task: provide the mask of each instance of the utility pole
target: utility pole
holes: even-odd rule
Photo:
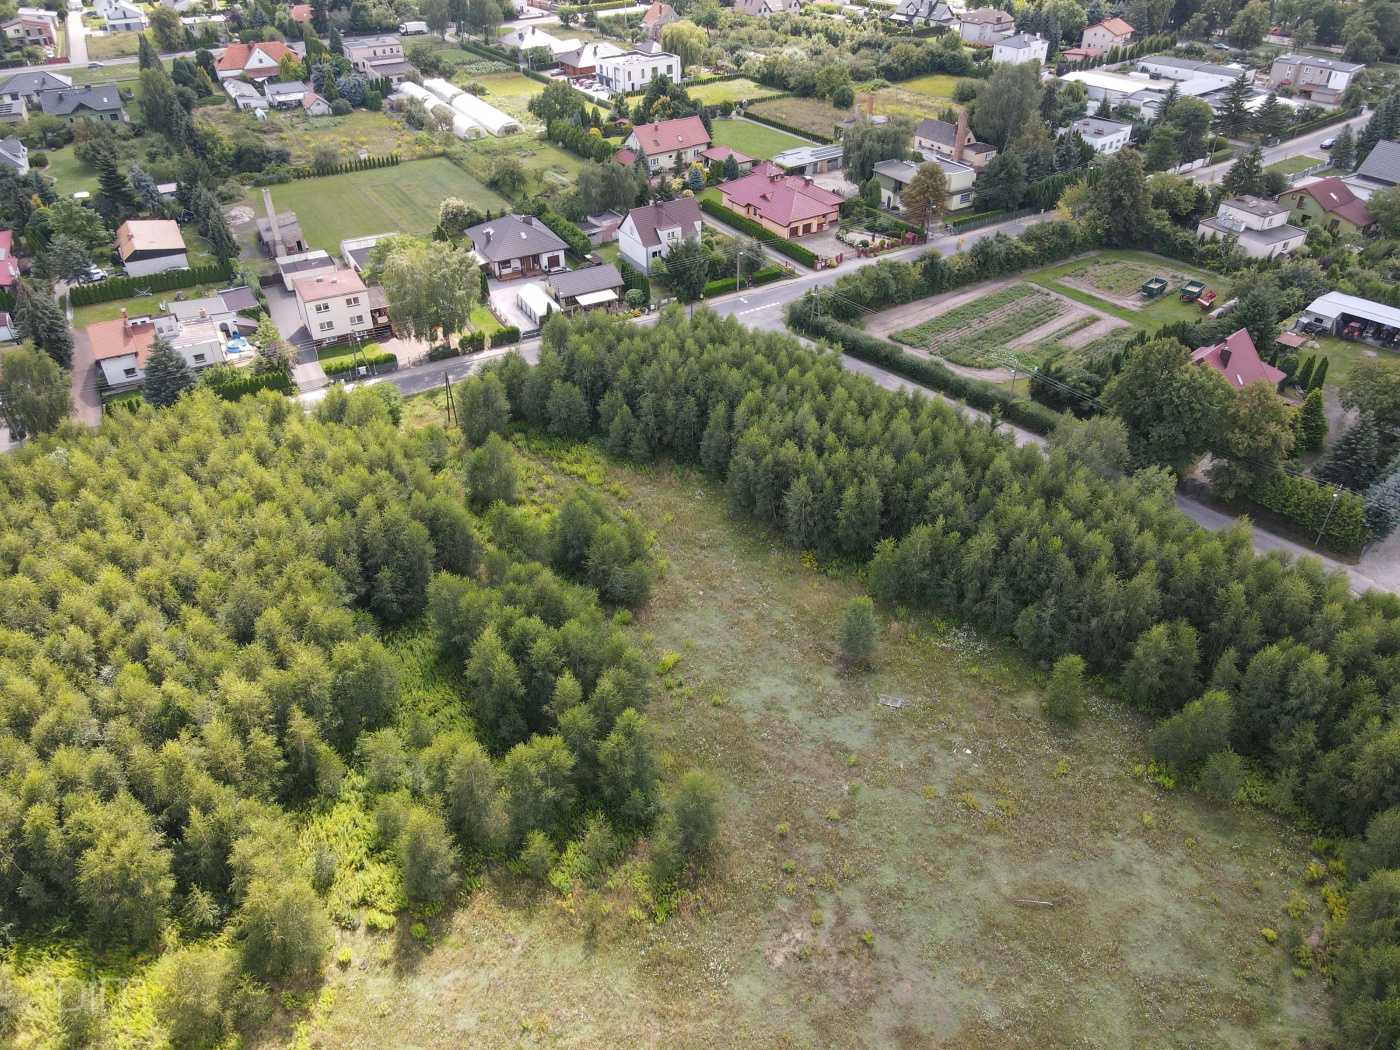
[[[1341,489],[1339,486],[1334,492],[1331,504],[1315,542],[1315,546],[1320,546],[1322,538],[1330,521],[1331,516],[1334,511],[1340,496]]]
[[[446,400],[446,422],[449,427],[455,423],[460,426],[460,420],[457,416],[453,396],[452,390],[448,375],[444,372],[444,385]]]

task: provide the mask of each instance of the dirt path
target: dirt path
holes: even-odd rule
[[[1079,349],[1109,334],[1119,328],[1133,328],[1117,317],[1105,317],[1100,314],[1100,319],[1094,324],[1065,338],[1063,342],[1068,346],[1074,349]]]
[[[1010,382],[1013,376],[1011,368],[1002,367],[987,369],[981,369],[953,363],[942,357],[917,348],[905,347],[906,353],[937,361],[952,372],[963,377],[980,380],[996,384]]]
[[[1011,276],[922,299],[873,314],[866,318],[866,329],[870,334],[887,338],[890,333],[909,327],[992,293],[1024,282],[1022,276]]]
[[[1075,324],[1086,316],[1101,317],[1098,312],[1087,306],[1071,302],[1069,310],[1060,313],[1044,324],[1009,342],[1008,347],[1030,347],[1060,331]],[[1054,296],[1063,301],[1062,297]]]

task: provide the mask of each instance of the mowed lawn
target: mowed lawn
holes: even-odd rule
[[[743,77],[737,79],[707,83],[694,86],[687,86],[687,91],[691,98],[709,105],[717,105],[725,101],[736,102],[751,100],[775,93],[774,89],[765,87],[752,80]]]
[[[510,203],[446,159],[436,158],[405,163],[394,167],[298,181],[271,187],[276,208],[294,210],[311,246],[336,254],[340,241],[348,237],[392,231],[423,235],[436,225],[439,205],[444,198],[452,195],[481,208],[502,211]]]
[[[756,159],[767,159],[782,151],[807,144],[794,136],[751,121],[740,119],[719,119],[712,122],[712,135],[714,144],[727,146]]]

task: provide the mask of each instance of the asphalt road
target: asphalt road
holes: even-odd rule
[[[1266,165],[1305,153],[1325,158],[1326,152],[1321,149],[1321,143],[1338,135],[1343,127],[1350,126],[1357,135],[1369,119],[1370,113],[1364,113],[1348,121],[1338,123],[1271,147],[1264,148],[1264,161]],[[1230,161],[1198,169],[1189,173],[1195,180],[1207,183],[1217,183],[1233,163],[1234,157]]]
[[[69,11],[66,17],[66,22],[68,57],[70,65],[85,65],[89,61],[86,30],[83,24],[81,11]]]

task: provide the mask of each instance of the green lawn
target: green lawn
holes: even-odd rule
[[[850,115],[848,111],[835,109],[830,103],[820,99],[789,97],[754,104],[748,112],[779,121],[793,127],[830,137],[838,123]]]
[[[687,91],[691,98],[709,105],[717,105],[725,101],[734,102],[750,100],[774,93],[774,89],[767,88],[747,78],[739,78],[731,80],[707,83],[692,87],[687,85]]]
[[[96,171],[77,160],[73,147],[67,147],[56,152],[44,152],[34,151],[30,157],[43,156],[49,160],[48,167],[35,169],[53,182],[56,193],[60,196],[66,196],[79,191],[96,192],[98,188],[98,179]]]
[[[323,366],[333,363],[350,362],[356,357],[356,349],[348,345],[336,345],[317,350],[317,357],[318,363]],[[359,353],[365,356],[370,356],[383,352],[379,343],[368,343],[359,348]]]
[[[1297,173],[1313,167],[1322,162],[1324,158],[1302,155],[1296,155],[1268,165],[1265,170],[1281,172],[1286,175]]]
[[[271,187],[276,208],[295,210],[310,245],[336,254],[340,241],[348,237],[393,231],[424,235],[436,225],[438,208],[443,198],[453,195],[481,208],[499,211],[508,208],[510,203],[444,158],[408,162],[395,167],[298,181]]]
[[[490,335],[502,329],[502,325],[485,305],[478,304],[471,312],[469,322],[472,330]]]
[[[960,78],[948,75],[934,74],[899,83],[899,87],[906,91],[942,100],[952,101],[954,89]]]
[[[1367,360],[1382,360],[1392,362],[1400,360],[1400,355],[1380,349],[1368,343],[1346,340],[1333,336],[1315,336],[1312,341],[1319,343],[1317,350],[1306,345],[1298,351],[1300,362],[1313,354],[1327,357],[1329,361],[1327,376],[1324,387],[1336,391],[1347,378],[1351,370],[1357,363]]]
[[[176,291],[170,291],[147,296],[139,296],[75,308],[72,324],[73,329],[81,330],[89,325],[119,318],[124,307],[131,316],[158,313],[162,302],[168,303],[178,294],[183,294],[186,299],[198,298],[212,294],[220,288],[227,287],[227,282],[218,282],[205,286],[198,286]],[[197,264],[192,257],[192,265],[201,265],[210,260],[203,259]],[[185,229],[188,244],[191,231]]]
[[[1110,250],[1097,253],[1092,259],[1071,261],[1028,274],[1026,279],[1126,322],[1153,330],[1164,325],[1183,320],[1199,320],[1203,315],[1196,303],[1181,303],[1176,295],[1183,279],[1194,278],[1203,280],[1209,288],[1224,292],[1218,276],[1186,267],[1180,263],[1147,253],[1123,250]],[[1156,299],[1146,302],[1130,293],[1124,297],[1136,304],[1141,303],[1142,309],[1133,309],[1114,299],[1109,293],[1097,294],[1083,286],[1076,287],[1060,279],[1082,277],[1094,266],[1110,266],[1116,263],[1133,264],[1147,274],[1168,277],[1171,281],[1168,291]]]
[[[138,53],[140,34],[133,32],[118,32],[101,37],[87,36],[87,45],[89,58],[96,61],[133,56]]]
[[[808,144],[794,136],[751,121],[740,119],[719,119],[712,122],[712,135],[715,145],[724,145],[758,159],[766,159],[781,151]]]

